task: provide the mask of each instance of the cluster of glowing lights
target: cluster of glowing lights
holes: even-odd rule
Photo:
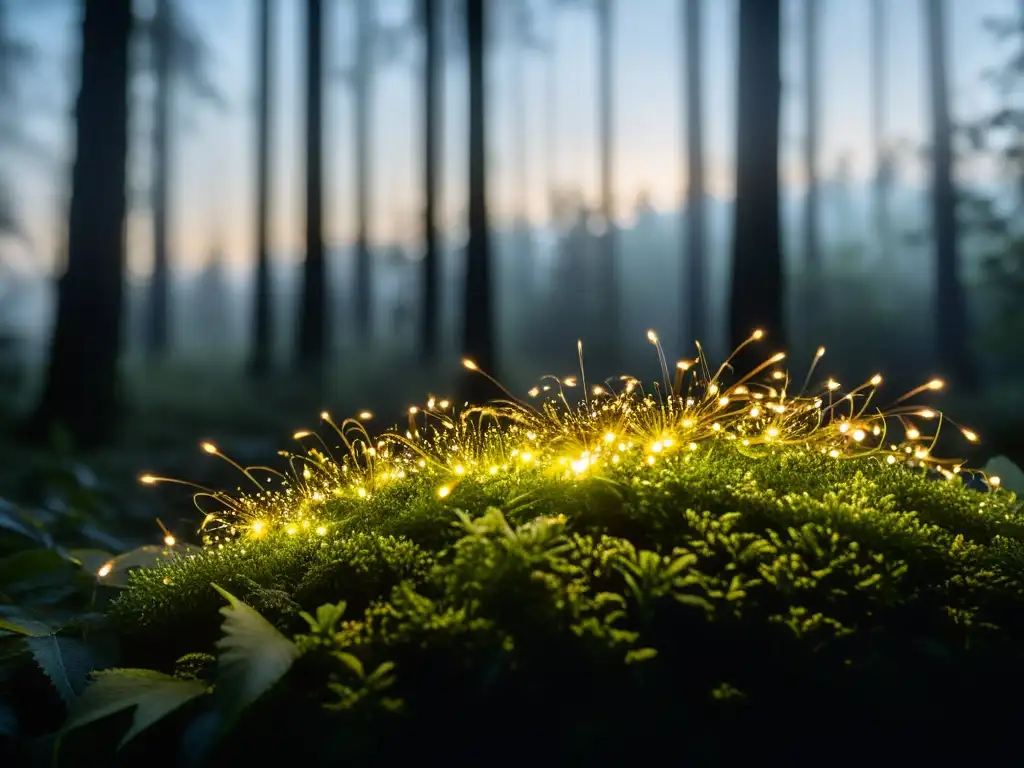
[[[497,385],[508,398],[457,410],[450,401],[432,397],[407,411],[407,424],[372,438],[365,425],[373,416],[366,411],[337,424],[326,411],[320,414],[333,444],[314,430],[299,430],[292,436],[304,447],[301,453],[281,452],[289,468],[287,473],[265,466],[243,467],[207,441],[200,445],[205,452],[234,466],[255,489],[233,495],[179,480],[147,474],[140,477],[143,484],[176,483],[192,487],[197,508],[204,514],[201,530],[204,545],[220,547],[240,537],[261,538],[273,530],[326,536],[333,518],[326,502],[336,499],[366,500],[385,485],[415,476],[436,483],[436,497],[444,501],[467,476],[482,478],[526,470],[550,473],[570,481],[628,460],[653,466],[665,456],[691,453],[712,440],[726,440],[743,453],[755,455],[785,447],[819,452],[836,459],[874,456],[888,464],[927,468],[953,479],[962,465],[932,455],[942,424],[951,424],[970,443],[979,440],[974,432],[955,424],[936,410],[908,404],[918,394],[942,390],[943,382],[935,378],[880,409],[875,403],[882,380],[879,374],[847,392],[832,378],[810,392],[811,379],[826,350],[819,348],[801,386],[794,392],[788,372],[778,367],[786,355],[777,352],[729,385],[722,379],[737,354],[746,346],[763,339],[757,330],[714,371],[708,367],[698,343],[698,358],[669,365],[656,334],[650,331],[647,338],[656,348],[663,378],[648,393],[635,377],[624,376],[588,388],[579,344],[580,376],[545,377],[525,400],[517,398],[468,358],[462,366]],[[173,548],[175,538],[164,529],[166,545]],[[577,403],[567,393],[578,388],[581,394]],[[988,477],[990,487],[999,486],[999,477]]]

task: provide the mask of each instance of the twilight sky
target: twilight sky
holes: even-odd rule
[[[212,247],[221,246],[234,264],[249,262],[253,238],[255,0],[178,0],[184,11],[202,28],[213,55],[211,74],[231,104],[224,114],[179,94],[174,168],[172,253],[180,265],[197,266]],[[675,209],[686,182],[683,173],[681,0],[615,0],[615,79],[617,208],[627,218],[638,193],[646,190],[659,210]],[[546,182],[581,188],[591,201],[596,200],[596,40],[593,16],[582,9],[562,9],[552,18],[546,1],[530,0],[537,7],[540,34],[554,30],[557,53],[554,63],[537,54],[526,56],[527,175],[531,218],[542,222],[547,212]],[[53,151],[50,163],[3,156],[18,182],[20,206],[39,262],[50,263],[60,240],[72,135],[66,118],[73,105],[78,12],[72,0],[16,4],[11,21],[14,32],[30,39],[39,47],[39,61],[23,79],[24,118],[29,133]],[[419,42],[413,35],[402,58],[380,67],[375,82],[372,235],[378,240],[416,241],[420,206]],[[822,166],[828,172],[846,154],[856,177],[868,176],[873,164],[869,144],[869,0],[823,0],[822,79]],[[284,254],[302,252],[303,0],[276,0],[273,246]],[[723,197],[731,196],[735,106],[736,0],[705,0],[705,69],[707,153],[710,192]],[[889,138],[922,142],[928,135],[921,0],[887,0],[889,75],[887,101]],[[993,97],[978,75],[1007,56],[982,27],[982,18],[1015,12],[1018,0],[947,0],[952,94],[955,116],[966,117],[991,106]],[[498,39],[490,60],[490,207],[496,223],[508,219],[515,201],[515,113],[509,85],[514,60],[504,39]],[[353,230],[351,108],[345,85],[337,79],[326,87],[327,238],[330,244],[350,237]],[[458,232],[465,188],[465,69],[457,48],[448,56],[445,99],[443,208],[446,225]],[[802,0],[784,0],[784,106],[782,155],[784,182],[799,185],[803,74],[801,62]],[[152,87],[149,77],[136,76],[134,103],[136,123],[130,173],[137,194],[128,225],[132,271],[146,272],[150,258],[149,217],[144,193],[148,185],[148,129]],[[328,0],[331,25],[328,68],[343,69],[351,46],[350,0]],[[379,14],[386,23],[399,23],[409,11],[409,0],[379,0]],[[547,78],[552,77],[557,113],[549,124]],[[555,141],[550,158],[544,140],[553,125]],[[516,0],[489,0],[494,7]]]

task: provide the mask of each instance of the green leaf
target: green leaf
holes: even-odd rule
[[[98,576],[99,583],[105,586],[116,587],[127,587],[129,583],[129,575],[133,570],[142,569],[150,569],[179,557],[195,553],[199,549],[186,545],[177,545],[172,548],[155,545],[145,545],[111,559],[101,565],[102,571],[96,570],[102,574]]]
[[[183,680],[151,670],[135,669],[112,669],[93,673],[93,680],[74,704],[62,731],[65,733],[129,708],[135,708],[131,726],[118,745],[118,750],[140,733],[188,702],[206,693],[207,689],[203,683],[193,680]]]
[[[987,477],[996,476],[1000,478],[1000,487],[1010,491],[1020,497],[1024,497],[1024,471],[1008,458],[1004,456],[997,456],[990,459],[982,470]]]
[[[10,632],[31,637],[42,637],[52,635],[54,631],[53,628],[42,622],[17,614],[13,618],[0,615],[0,630],[4,630]]]
[[[111,554],[102,550],[85,548],[83,549],[71,549],[68,553],[71,560],[80,566],[82,570],[89,574],[96,575],[102,567],[114,558]]]
[[[84,686],[87,677],[93,665],[91,655],[84,643],[75,639],[59,637],[53,634],[46,636],[26,636],[25,641],[34,660],[53,685],[63,700],[70,705]]]
[[[214,583],[214,587],[230,604],[219,610],[225,617],[222,627],[225,635],[216,644],[220,651],[217,674],[217,691],[227,712],[226,723],[230,723],[244,709],[275,685],[290,668],[299,654],[298,647],[255,610]]]
[[[23,551],[0,559],[0,588],[9,595],[16,597],[18,593],[61,582],[66,582],[74,571],[73,566],[58,553],[51,549],[34,549]]]
[[[625,659],[625,663],[629,664],[646,661],[655,658],[657,655],[657,649],[649,647],[645,647],[643,648],[633,649],[627,652]]]

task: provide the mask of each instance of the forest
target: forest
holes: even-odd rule
[[[1024,281],[1024,1],[991,0],[0,0],[0,756],[6,765],[152,762],[173,765],[300,757],[315,765],[422,760],[616,764],[670,753],[712,766],[765,754],[800,763],[842,741],[849,758],[995,759],[1006,754],[1019,712],[1002,695],[1024,665]],[[952,744],[919,739],[923,729],[959,734]]]

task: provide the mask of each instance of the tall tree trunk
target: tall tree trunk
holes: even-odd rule
[[[256,376],[262,376],[270,370],[272,355],[272,320],[270,258],[268,241],[270,194],[270,109],[272,41],[271,26],[272,0],[261,0],[258,9],[258,80],[257,149],[257,195],[256,228],[257,258],[255,281],[253,327],[253,344],[250,372]]]
[[[783,309],[783,263],[781,249],[778,174],[778,154],[781,87],[780,62],[780,0],[739,0],[739,59],[735,212],[729,317],[730,342],[738,346],[758,327],[766,333],[773,350],[785,348]]]
[[[684,0],[685,8],[683,17],[685,44],[685,58],[684,62],[687,163],[686,167],[687,189],[687,233],[685,258],[686,270],[686,296],[684,322],[684,341],[705,341],[707,308],[706,222],[703,144],[702,31],[702,0]],[[690,340],[685,340],[685,334],[689,334]]]
[[[598,80],[601,211],[606,227],[600,246],[601,324],[602,332],[601,346],[607,364],[614,364],[618,359],[620,327],[619,289],[616,259],[616,229],[614,221],[613,126],[613,35],[612,0],[596,0],[599,44]]]
[[[873,152],[876,164],[874,183],[874,213],[876,236],[877,259],[879,264],[888,265],[889,230],[888,203],[889,168],[890,160],[885,143],[887,63],[886,14],[885,0],[872,0],[871,11],[871,29],[872,123],[871,127]]]
[[[357,29],[356,56],[354,77],[353,106],[355,124],[356,162],[356,207],[357,229],[356,252],[356,327],[359,341],[365,344],[369,342],[372,333],[373,303],[372,267],[368,233],[370,168],[370,121],[371,117],[370,84],[372,68],[373,43],[376,27],[376,9],[375,0],[355,0]]]
[[[420,0],[420,12],[425,44],[422,78],[424,145],[423,188],[424,202],[424,239],[425,253],[423,261],[421,327],[421,356],[424,362],[435,363],[439,355],[440,339],[439,329],[440,301],[440,256],[437,223],[438,160],[439,80],[439,25],[441,0]]]
[[[803,227],[804,272],[801,284],[803,322],[800,327],[813,328],[820,317],[822,282],[822,262],[820,230],[820,193],[819,144],[820,110],[819,78],[820,0],[805,0],[804,52],[805,104],[805,166],[807,181]]]
[[[556,171],[558,114],[557,69],[557,62],[554,31],[552,31],[546,55],[547,76],[545,80],[544,93],[545,104],[544,111],[545,126],[544,146],[545,172],[544,181],[549,224],[554,224],[557,212],[555,203],[556,195],[557,175]]]
[[[934,300],[934,329],[937,360],[944,373],[964,391],[975,391],[978,383],[970,353],[966,299],[961,281],[958,254],[959,230],[956,207],[956,195],[952,178],[952,126],[949,112],[945,10],[943,0],[925,0],[926,38],[930,76],[930,106],[933,134],[933,172],[932,209],[935,243],[936,290]]]
[[[534,270],[534,256],[528,216],[529,197],[528,154],[527,96],[525,74],[526,56],[529,30],[527,0],[518,0],[511,10],[515,15],[512,25],[512,40],[510,46],[511,92],[513,119],[513,164],[515,168],[514,190],[514,212],[512,232],[513,256],[513,283],[511,287],[519,299],[521,305],[530,306],[533,300]]]
[[[154,167],[152,187],[153,245],[153,270],[149,285],[148,320],[145,352],[152,359],[164,358],[169,349],[170,326],[169,319],[170,268],[168,251],[170,194],[171,108],[173,69],[173,0],[157,0],[152,24],[156,81],[154,123]]]
[[[132,23],[130,0],[83,0],[80,84],[75,113],[76,144],[69,218],[67,271],[59,281],[57,314],[43,394],[31,426],[42,435],[55,423],[64,426],[81,447],[94,445],[112,437],[119,412],[118,364],[122,317],[128,135],[128,54]]]
[[[469,236],[466,251],[466,263],[463,328],[463,350],[465,355],[490,374],[495,376],[497,359],[493,321],[490,251],[486,191],[485,15],[486,0],[466,0],[466,25],[469,77],[469,135],[468,222]],[[492,397],[493,390],[482,376],[471,373],[466,379],[466,396],[474,402]]]
[[[327,350],[325,257],[322,222],[323,197],[322,118],[323,67],[322,44],[324,34],[323,15],[323,0],[307,0],[306,145],[306,255],[303,274],[303,287],[298,346],[298,362],[307,368],[324,364]]]

